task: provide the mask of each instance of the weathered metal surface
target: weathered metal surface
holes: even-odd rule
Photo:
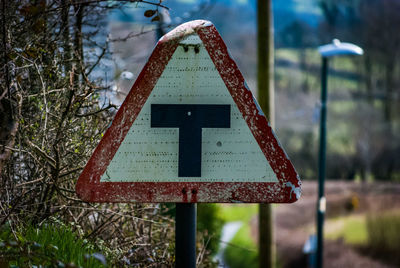
[[[84,200],[94,202],[295,202],[300,196],[300,180],[294,168],[277,140],[264,115],[246,84],[236,64],[230,56],[226,46],[216,29],[210,22],[200,20],[183,24],[161,38],[148,61],[115,117],[110,128],[106,132],[81,175],[76,186],[77,193]],[[201,172],[195,171],[181,173],[179,165],[190,162],[178,158],[181,139],[178,127],[161,127],[159,118],[156,125],[151,124],[152,105],[158,109],[162,105],[170,105],[175,109],[190,108],[187,113],[189,125],[194,122],[190,121],[198,111],[193,109],[200,105],[223,106],[230,106],[230,125],[218,125],[201,128],[201,149],[192,151],[201,154]]]

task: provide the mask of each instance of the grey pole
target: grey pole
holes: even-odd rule
[[[326,137],[327,129],[326,125],[327,111],[327,89],[328,67],[328,58],[330,57],[342,55],[363,55],[363,49],[351,43],[341,43],[338,39],[334,39],[332,43],[319,47],[318,50],[322,57],[321,82],[321,101],[320,124],[320,132],[319,155],[318,190],[317,213],[317,241],[316,264],[317,268],[323,268],[323,230],[326,205],[326,201],[324,193],[324,189],[326,165]]]

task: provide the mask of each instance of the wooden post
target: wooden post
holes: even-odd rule
[[[258,62],[257,68],[258,94],[258,101],[269,121],[272,127],[274,127],[274,98],[273,75],[274,58],[273,55],[273,27],[272,4],[272,0],[258,0],[257,16],[258,26],[257,42]],[[270,268],[275,267],[275,253],[273,219],[273,210],[271,204],[260,204],[259,209],[259,268]]]

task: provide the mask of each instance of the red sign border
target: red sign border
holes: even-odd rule
[[[298,200],[301,193],[301,182],[297,173],[275,136],[266,118],[258,106],[242,75],[234,61],[231,57],[226,46],[214,25],[210,21],[198,20],[182,24],[162,37],[158,42],[153,52],[117,113],[111,125],[107,130],[81,174],[76,185],[76,192],[82,200],[90,202],[143,202],[147,203],[160,202],[201,202],[224,203],[228,202],[263,203],[290,203]],[[196,33],[202,41],[224,82],[263,152],[270,164],[278,179],[277,183],[265,182],[100,182],[100,178],[111,161],[146,101],[181,40],[187,36]]]

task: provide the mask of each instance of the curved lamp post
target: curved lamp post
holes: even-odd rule
[[[328,59],[331,57],[343,55],[363,55],[363,49],[353,44],[341,42],[335,38],[331,44],[324,45],[319,47],[318,50],[322,57],[321,84],[321,100],[320,123],[320,136],[319,153],[318,192],[317,217],[317,246],[316,267],[321,268],[323,267],[323,230],[324,218],[326,207],[326,200],[324,194],[325,168],[326,168],[326,128],[327,106],[326,107],[327,99],[327,86],[328,64]]]

